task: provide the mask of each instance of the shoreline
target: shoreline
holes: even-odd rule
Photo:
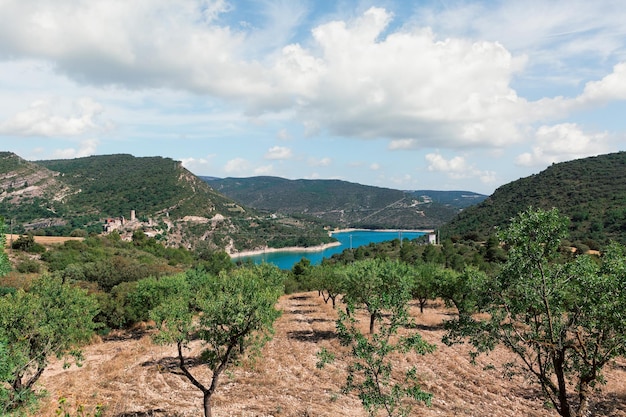
[[[273,248],[268,247],[260,249],[249,250],[233,253],[229,253],[231,259],[261,255],[265,253],[284,252],[320,252],[332,247],[341,246],[341,242],[337,241],[330,243],[308,247],[295,247]],[[361,231],[368,232],[403,232],[432,233],[435,231],[431,229],[423,229],[419,230],[415,229],[372,229],[351,228],[341,229],[329,231],[329,237],[336,233],[345,233]]]
[[[320,245],[308,247],[295,247],[273,248],[269,248],[269,247],[261,249],[249,250],[233,253],[229,255],[232,259],[260,255],[265,253],[282,252],[320,252],[331,247],[340,246],[341,242],[338,241]]]
[[[337,233],[344,233],[360,231],[369,232],[393,232],[426,233],[433,233],[436,231],[433,229],[375,229],[353,228],[348,228],[346,229],[340,229],[329,231],[329,235]]]

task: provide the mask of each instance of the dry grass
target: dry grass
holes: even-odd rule
[[[46,236],[34,236],[35,242],[43,245],[48,246],[56,244],[62,244],[66,241],[71,240],[85,240],[81,237],[68,237]],[[5,246],[9,246],[11,241],[17,240],[21,236],[16,234],[10,235],[12,234],[6,234],[6,239]]]
[[[365,416],[357,397],[340,394],[345,378],[345,362],[338,361],[321,370],[315,369],[316,353],[323,347],[336,351],[341,349],[334,333],[336,313],[314,292],[281,297],[279,306],[283,313],[276,323],[276,334],[263,350],[262,357],[255,362],[247,362],[224,375],[214,397],[214,416],[264,417],[273,416]],[[62,369],[61,363],[55,363],[44,372],[40,385],[49,392],[38,415],[54,416],[58,397],[66,397],[71,405],[84,404],[89,411],[98,403],[106,406],[105,415],[117,417],[144,416],[200,416],[202,400],[199,391],[177,372],[174,347],[155,346],[147,333],[133,332],[91,345],[85,349],[86,359],[82,368]],[[481,358],[476,366],[469,363],[466,346],[447,347],[440,342],[443,333],[441,323],[448,313],[440,304],[427,309],[423,315],[413,308],[418,330],[426,340],[437,345],[436,353],[424,356],[410,355],[398,358],[396,365],[398,369],[416,365],[425,389],[434,394],[432,406],[415,405],[413,416],[556,416],[555,412],[545,408],[537,387],[518,376],[508,380],[499,371],[486,370],[489,363],[500,364],[511,359],[507,352],[498,351],[486,358]],[[606,371],[609,382],[598,396],[597,415],[626,417],[626,362],[621,361]],[[200,366],[191,370],[201,380],[208,381],[209,373]],[[191,356],[200,350],[197,343],[192,346]]]

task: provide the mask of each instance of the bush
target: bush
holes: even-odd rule
[[[29,259],[25,259],[17,264],[16,268],[18,272],[23,273],[39,273],[41,269],[41,267],[40,263],[34,260]]]

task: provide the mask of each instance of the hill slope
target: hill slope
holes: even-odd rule
[[[492,232],[494,227],[505,226],[517,213],[531,207],[548,209],[556,207],[561,213],[571,218],[570,236],[573,241],[577,241],[596,249],[613,239],[626,244],[626,151],[556,164],[537,174],[507,184],[497,189],[494,194],[477,206],[471,207],[461,213],[442,230],[443,235],[471,236],[480,235],[485,236]]]
[[[298,214],[313,216],[333,225],[342,227],[397,228],[413,229],[438,227],[453,217],[462,208],[482,200],[484,196],[469,192],[404,191],[364,185],[337,180],[291,180],[275,177],[229,178],[221,179],[201,177],[218,191],[245,205],[264,211],[275,212],[293,215]]]
[[[214,190],[183,167],[181,163],[168,158],[155,157],[137,158],[130,155],[109,155],[63,160],[28,162],[11,153],[1,153],[0,158],[0,215],[15,220],[15,232],[34,230],[41,234],[68,234],[76,228],[99,233],[103,228],[103,219],[113,219],[108,227],[122,231],[140,227],[174,246],[183,245],[191,248],[200,240],[208,242],[211,246],[232,251],[266,246],[270,240],[275,247],[287,245],[299,235],[313,236],[311,244],[321,243],[329,238],[321,226],[291,219],[266,219],[243,207]],[[132,224],[131,209],[137,217]]]

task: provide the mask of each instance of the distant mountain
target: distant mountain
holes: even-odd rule
[[[479,238],[486,236],[494,231],[494,227],[503,227],[519,212],[531,207],[549,209],[554,207],[571,219],[570,232],[571,240],[588,246],[593,249],[601,247],[611,239],[626,243],[626,152],[620,152],[555,164],[540,173],[507,184],[497,189],[494,194],[480,204],[469,208],[458,215],[442,230],[442,235]]]
[[[258,177],[217,179],[210,177],[201,177],[216,190],[244,205],[266,212],[310,216],[320,219],[334,226],[343,227],[426,229],[439,227],[456,215],[460,210],[487,197],[472,192],[456,191],[449,192],[439,191],[404,191],[364,185],[338,180],[290,180],[278,177],[260,176]]]
[[[244,207],[218,192],[184,168],[180,162],[160,157],[138,158],[128,155],[109,155],[63,160],[29,162],[12,153],[4,152],[0,154],[0,215],[13,221],[16,232],[33,231],[40,234],[68,234],[77,229],[99,233],[105,227],[128,233],[139,227],[173,246],[183,245],[189,247],[195,246],[199,241],[206,241],[211,247],[226,249],[230,251],[269,246],[275,247],[290,246],[295,243],[306,246],[328,241],[328,235],[319,224],[288,218],[269,218]]]

